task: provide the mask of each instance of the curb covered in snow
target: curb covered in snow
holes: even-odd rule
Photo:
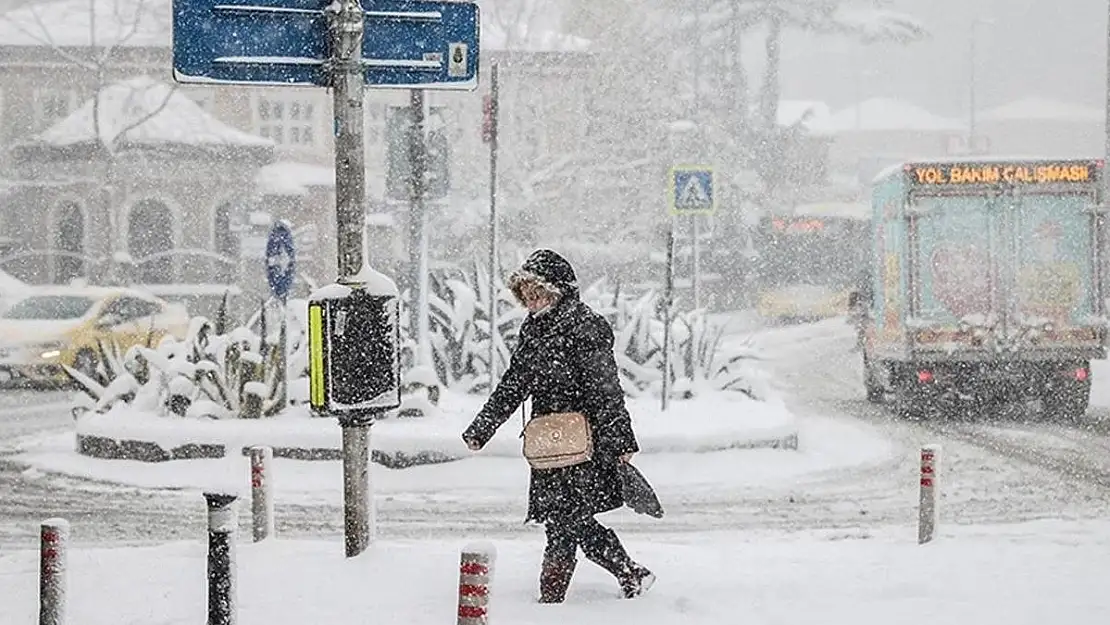
[[[274,448],[274,457],[310,461],[335,461],[341,459],[341,429],[334,420],[310,417],[306,409],[292,409],[279,416],[265,419],[207,420],[158,416],[137,410],[119,409],[103,414],[86,414],[76,420],[76,446],[79,454],[93,458],[133,460],[151,463],[181,460],[224,458],[229,449],[232,455],[245,454],[250,446],[263,445]],[[777,402],[754,401],[743,397],[715,397],[677,402],[664,414],[652,402],[629,401],[642,453],[696,453],[738,449],[798,449],[798,431],[793,415]],[[459,436],[481,405],[482,398],[452,395],[437,415],[417,418],[393,418],[374,423],[371,434],[372,462],[393,468],[442,463],[473,457]],[[489,457],[520,457],[519,421],[506,423],[479,455]]]

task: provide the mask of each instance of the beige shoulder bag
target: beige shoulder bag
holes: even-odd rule
[[[587,462],[592,459],[593,451],[592,433],[586,416],[578,412],[567,412],[535,416],[526,423],[523,433],[523,454],[534,469],[549,469],[562,468]]]

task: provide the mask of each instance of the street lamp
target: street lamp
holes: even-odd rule
[[[974,152],[976,143],[976,61],[977,39],[977,30],[979,26],[993,25],[995,20],[987,18],[976,18],[971,23],[969,42],[969,107],[968,148],[969,152]]]

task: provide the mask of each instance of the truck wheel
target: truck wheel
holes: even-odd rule
[[[1085,415],[1089,405],[1090,393],[1090,384],[1069,384],[1050,388],[1046,394],[1041,397],[1045,415],[1056,421],[1077,422],[1081,421]]]

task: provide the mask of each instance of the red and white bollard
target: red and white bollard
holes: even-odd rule
[[[271,447],[257,446],[250,448],[251,486],[251,499],[253,542],[260,542],[273,535],[275,530],[273,491],[273,451]]]
[[[920,453],[919,527],[918,540],[919,544],[924,544],[933,540],[937,524],[937,505],[938,469],[940,450],[940,446],[935,444],[923,446]]]
[[[496,549],[491,545],[471,545],[464,548],[461,554],[457,614],[457,625],[488,625],[489,588],[493,565],[496,557]]]
[[[67,545],[70,533],[70,527],[68,521],[58,518],[52,518],[41,522],[40,539],[40,592],[39,625],[64,625],[65,616],[67,585]]]

